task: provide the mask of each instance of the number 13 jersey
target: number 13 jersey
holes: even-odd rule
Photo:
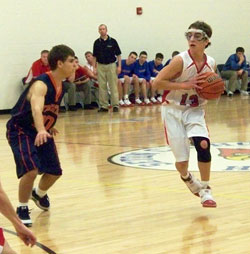
[[[194,60],[191,55],[189,50],[183,52],[178,55],[182,58],[183,62],[183,69],[181,75],[177,78],[171,81],[180,83],[185,82],[191,79],[195,76],[201,73],[210,72],[214,72],[215,64],[215,60],[211,57],[204,54],[205,60],[203,65],[200,70],[198,68]],[[197,94],[195,89],[191,89],[189,90],[165,90],[163,96],[163,103],[165,100],[168,104],[177,105],[175,106],[195,107],[203,105],[207,102],[206,100],[202,98]]]

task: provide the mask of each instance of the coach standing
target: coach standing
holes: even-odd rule
[[[93,49],[94,63],[95,68],[94,71],[98,73],[99,93],[99,98],[100,108],[97,112],[108,112],[108,108],[109,102],[107,83],[108,83],[110,89],[111,95],[111,104],[113,108],[113,112],[119,112],[119,105],[117,83],[117,76],[121,71],[121,52],[118,44],[116,40],[110,37],[107,33],[107,27],[104,23],[99,26],[99,32],[100,36],[94,43]],[[118,65],[116,65],[116,60],[117,62]]]

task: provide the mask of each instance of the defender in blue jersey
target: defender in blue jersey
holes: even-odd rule
[[[51,71],[41,75],[32,82],[22,94],[11,112],[11,118],[7,124],[7,138],[13,152],[16,165],[17,176],[20,180],[19,185],[19,204],[17,208],[17,213],[22,222],[27,226],[31,226],[32,222],[29,215],[28,202],[30,197],[36,204],[40,208],[44,210],[48,210],[50,206],[49,199],[47,193],[48,190],[62,174],[62,171],[53,137],[58,131],[54,128],[57,118],[60,104],[64,93],[62,83],[64,79],[72,75],[75,69],[75,64],[74,51],[70,48],[64,45],[59,45],[52,48],[49,54],[48,59]],[[38,187],[33,189],[34,181],[38,174],[42,174]]]

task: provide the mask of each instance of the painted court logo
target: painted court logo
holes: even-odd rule
[[[144,149],[131,151],[114,155],[108,158],[109,161],[116,164],[128,167],[132,167],[139,168],[157,170],[175,170],[175,159],[169,147],[155,147]],[[250,142],[239,142],[235,143],[215,143],[211,144],[212,165],[211,170],[214,171],[242,171],[240,172],[250,171]],[[191,171],[198,171],[197,162],[197,154],[195,148],[191,145],[190,152],[190,162],[189,167]]]

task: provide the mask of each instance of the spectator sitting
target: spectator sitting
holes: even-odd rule
[[[90,78],[91,86],[91,94],[92,102],[98,106],[99,108],[99,87],[97,78],[97,74],[94,73],[94,64],[93,53],[89,51],[88,50],[85,54],[85,57],[87,61],[86,65],[83,67],[85,68],[89,71],[89,75],[91,79]]]
[[[75,57],[76,69],[75,73],[69,78],[69,81],[74,83],[76,86],[76,91],[83,91],[84,95],[84,100],[83,98],[84,105],[84,109],[94,109],[94,108],[91,104],[91,88],[90,75],[91,75],[88,69],[83,67],[79,65],[79,61],[77,57]]]
[[[128,57],[127,59],[123,59],[121,62],[121,72],[118,76],[118,85],[119,101],[119,105],[122,106],[130,106],[132,105],[128,97],[129,87],[132,82],[135,63],[137,57],[137,53],[135,52],[131,52]]]
[[[64,81],[63,82],[63,86],[64,88],[66,93],[68,93],[68,110],[71,111],[75,111],[77,110],[76,103],[76,86],[75,84],[71,82],[69,78],[68,78]],[[60,107],[60,112],[66,112],[66,109],[64,107]]]
[[[163,67],[162,62],[164,57],[162,53],[157,53],[155,57],[155,60],[153,60],[148,63],[149,67],[150,75],[151,76],[150,83],[151,97],[150,99],[152,103],[156,104],[160,102],[162,102],[161,95],[158,96],[156,101],[155,96],[155,87],[152,85],[155,78],[161,70]]]
[[[32,67],[31,67],[27,76],[28,77],[23,78],[23,80],[22,80],[24,85],[28,84],[34,79],[38,76],[51,70],[50,69],[48,62],[48,55],[49,51],[47,50],[42,50],[40,59],[39,59],[34,62],[33,61]]]
[[[243,47],[240,47],[236,48],[236,53],[231,55],[228,59],[223,67],[221,74],[222,78],[228,79],[229,81],[228,89],[227,94],[230,98],[234,93],[236,89],[236,85],[237,79],[242,79],[242,83],[240,92],[243,96],[244,95],[248,96],[247,87],[248,89],[248,73],[247,69],[246,58],[244,54],[244,49]]]
[[[168,65],[174,56],[178,55],[180,52],[178,51],[173,51],[172,54],[172,58],[168,59],[164,66],[164,67]]]
[[[150,80],[150,74],[147,61],[147,52],[143,51],[142,51],[139,56],[139,58],[135,63],[135,67],[134,71],[135,77],[133,83],[134,83],[135,99],[135,103],[138,105],[152,105],[152,104],[148,98],[147,95],[147,82],[151,81]],[[139,94],[140,92],[140,88],[141,86],[141,91],[144,98],[144,104],[140,99]]]

